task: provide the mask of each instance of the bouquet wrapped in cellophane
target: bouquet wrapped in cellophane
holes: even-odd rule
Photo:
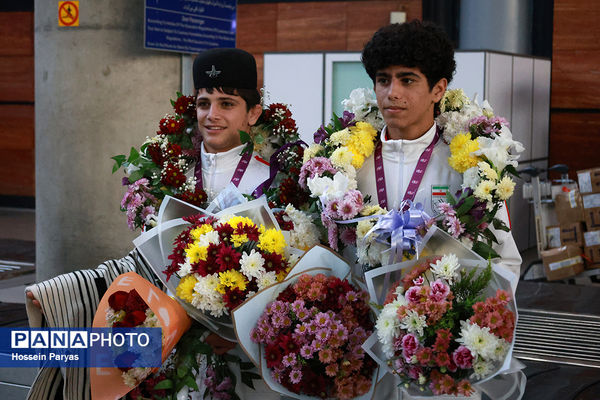
[[[315,246],[304,254],[295,267],[293,273],[285,280],[263,290],[232,312],[238,341],[250,359],[258,368],[266,384],[272,389],[286,396],[302,399],[323,398],[356,398],[367,399],[373,397],[378,370],[376,363],[360,347],[373,330],[373,319],[368,304],[368,295],[350,282],[350,267],[344,260],[327,248]]]
[[[419,259],[391,265],[368,271],[365,275],[371,298],[377,302],[380,311],[376,324],[376,333],[365,342],[364,347],[387,371],[398,376],[400,381],[410,395],[425,396],[448,394],[467,396],[473,393],[476,387],[482,390],[503,390],[507,393],[512,389],[508,387],[486,386],[485,383],[497,375],[515,371],[520,368],[511,359],[517,316],[517,311],[511,288],[511,281],[517,278],[513,274],[487,261],[460,259],[449,253],[439,256]],[[515,374],[513,378],[522,381],[521,374]],[[522,390],[518,384],[516,390]]]

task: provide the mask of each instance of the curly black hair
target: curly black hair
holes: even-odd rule
[[[376,72],[391,66],[399,65],[411,68],[418,68],[426,77],[431,90],[441,78],[446,78],[449,84],[452,79],[456,66],[454,59],[454,49],[445,32],[439,27],[433,23],[414,20],[406,23],[388,25],[379,29],[365,46],[363,50],[361,59],[366,71],[375,84]]]

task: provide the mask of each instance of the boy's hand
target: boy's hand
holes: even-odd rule
[[[31,300],[32,300],[33,305],[37,307],[37,308],[41,310],[42,309],[41,306],[40,302],[36,299],[31,291],[26,291],[26,297]]]

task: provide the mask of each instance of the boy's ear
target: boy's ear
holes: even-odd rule
[[[434,103],[441,101],[447,88],[448,82],[446,78],[442,78],[434,85],[431,91],[434,97],[433,96]]]
[[[251,107],[248,113],[249,118],[248,119],[249,125],[252,126],[256,123],[262,112],[262,107],[260,104],[254,105],[256,106]]]

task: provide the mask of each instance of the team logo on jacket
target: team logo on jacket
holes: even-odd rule
[[[449,191],[449,186],[440,184],[432,184],[431,187],[431,207],[433,211],[438,211],[438,203],[446,201],[446,195]]]

